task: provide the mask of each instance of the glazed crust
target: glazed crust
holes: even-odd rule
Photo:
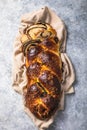
[[[56,31],[48,24],[44,23],[35,23],[37,24],[27,27],[24,31],[24,33],[21,39],[21,40],[23,44],[23,51],[24,55],[26,58],[26,64],[28,82],[27,87],[27,91],[25,95],[25,98],[26,106],[38,119],[43,120],[44,120],[51,117],[56,111],[58,109],[61,96],[61,88],[62,72],[62,67],[60,55],[60,50],[59,52],[60,45],[59,41],[57,37]]]

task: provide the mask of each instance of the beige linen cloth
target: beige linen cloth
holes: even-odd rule
[[[60,110],[63,110],[64,108],[64,95],[69,93],[70,94],[74,92],[74,87],[73,89],[72,83],[73,83],[75,79],[75,75],[73,67],[71,62],[67,55],[65,50],[66,42],[66,29],[64,24],[60,18],[56,15],[56,13],[49,8],[48,7],[44,7],[37,11],[23,15],[21,19],[21,27],[19,29],[19,33],[18,33],[14,43],[13,60],[13,65],[12,76],[13,82],[12,87],[13,85],[14,90],[21,94],[23,98],[23,96],[24,92],[26,89],[27,82],[26,71],[25,62],[25,58],[23,54],[21,49],[22,45],[21,40],[21,36],[25,27],[28,25],[30,25],[36,22],[45,22],[50,24],[56,30],[57,34],[58,37],[61,43],[61,57],[63,64],[63,80],[61,84],[63,92],[60,104],[60,107],[56,113]],[[38,128],[40,130],[44,130],[49,127],[49,126],[52,122],[53,124],[54,118],[56,114],[51,117],[50,119],[43,121],[38,119],[25,107],[25,103],[24,98],[23,99],[24,105],[24,109],[26,112],[31,118],[35,124]]]

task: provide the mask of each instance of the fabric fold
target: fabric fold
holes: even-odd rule
[[[74,87],[73,89],[72,85],[75,79],[75,74],[72,63],[71,62],[69,58],[66,53],[61,53],[61,57],[63,64],[63,80],[61,85],[63,90],[64,90],[65,93],[73,93],[74,91]],[[72,90],[72,91],[71,92],[71,90]]]

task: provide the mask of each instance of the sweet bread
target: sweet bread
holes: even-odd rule
[[[25,65],[27,70],[26,75],[27,73],[28,82],[27,87],[27,91],[25,95],[25,101],[26,106],[38,119],[43,120],[44,120],[51,117],[56,111],[58,109],[61,97],[62,89],[61,91],[62,72],[62,64],[60,54],[60,42],[57,36],[56,30],[52,28],[52,26],[46,23],[35,23],[34,25],[28,26],[25,28],[23,34],[21,38],[22,46],[22,50],[26,60]]]

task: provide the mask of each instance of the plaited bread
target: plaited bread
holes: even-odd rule
[[[60,47],[60,43],[57,36],[56,32],[49,24],[45,23],[36,23],[36,24],[26,27],[23,34],[21,38],[21,42],[23,43],[23,52],[26,59],[26,61],[25,66],[26,64],[28,82],[27,87],[27,91],[25,95],[25,98],[26,106],[38,119],[43,120],[44,120],[51,117],[56,111],[58,109],[61,96],[61,88],[62,72],[62,67],[60,55],[60,50],[59,52]]]

